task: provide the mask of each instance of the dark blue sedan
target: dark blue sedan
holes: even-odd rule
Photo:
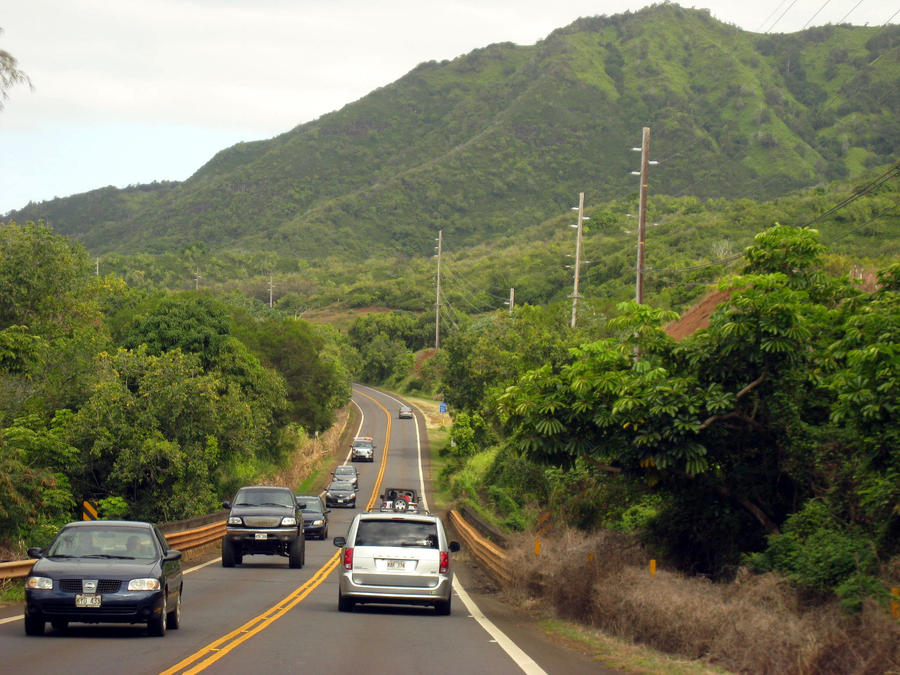
[[[146,623],[150,634],[162,637],[168,629],[178,629],[181,617],[182,587],[181,552],[169,548],[164,537],[154,525],[145,522],[100,520],[69,523],[63,527],[45,551],[37,548],[29,549],[28,554],[38,559],[26,580],[25,632],[29,635],[43,635],[47,620],[57,632],[65,630],[70,622],[99,623]]]

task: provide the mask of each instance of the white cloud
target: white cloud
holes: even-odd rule
[[[651,0],[571,0],[549,4],[546,0],[380,0],[32,0],[6,3],[1,20],[0,48],[11,52],[34,83],[34,91],[16,86],[0,116],[0,213],[32,201],[65,195],[108,184],[120,185],[156,179],[183,179],[224,146],[210,148],[210,143],[267,138],[339,108],[395,80],[423,61],[451,59],[494,42],[533,43],[580,17],[637,10]],[[845,0],[801,0],[765,0],[755,3],[707,0],[714,17],[752,31],[771,26],[777,31],[799,30],[821,8],[814,25],[840,21],[881,25],[897,10],[889,0]],[[122,144],[124,130],[153,140]],[[50,154],[59,165],[49,172],[45,166]],[[84,151],[99,161],[84,162]],[[165,143],[166,133],[178,142]]]

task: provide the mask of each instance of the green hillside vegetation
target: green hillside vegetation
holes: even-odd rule
[[[858,611],[867,596],[886,602],[900,554],[900,460],[897,450],[900,367],[900,303],[897,262],[880,272],[876,291],[862,291],[847,278],[828,275],[817,231],[778,225],[756,236],[743,257],[740,273],[721,282],[731,295],[711,317],[710,326],[676,343],[661,328],[678,315],[645,305],[621,303],[616,316],[572,332],[559,312],[527,307],[471,319],[447,340],[441,386],[455,418],[443,476],[455,497],[517,531],[532,527],[540,513],[549,511],[557,521],[588,530],[608,528],[634,534],[659,558],[686,571],[726,580],[743,564],[755,570],[779,570],[813,597],[835,593],[849,610]]]
[[[74,519],[82,499],[99,500],[103,517],[127,517],[163,522],[212,512],[238,486],[285,462],[307,436],[331,426],[335,410],[349,401],[350,378],[342,356],[347,341],[326,328],[274,314],[262,321],[203,292],[150,292],[130,287],[115,276],[96,277],[84,248],[40,225],[7,223],[0,227],[0,500],[0,551],[23,553],[23,543],[45,545],[61,524]]]
[[[460,247],[514,235],[567,209],[579,191],[587,191],[590,203],[621,201],[636,190],[636,157],[628,148],[639,143],[641,125],[652,127],[653,194],[765,201],[802,187],[858,174],[896,161],[900,127],[899,27],[827,26],[789,35],[756,35],[716,21],[705,12],[664,3],[635,13],[582,19],[530,47],[498,43],[447,62],[422,63],[405,76],[336,111],[269,140],[240,144],[219,153],[185,182],[99,191],[29,206],[8,216],[19,222],[43,220],[61,234],[78,237],[92,254],[176,253],[199,244],[205,251],[289,251],[294,258],[318,261],[333,254],[343,258],[428,254],[436,229]]]

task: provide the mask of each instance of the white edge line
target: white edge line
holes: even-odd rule
[[[454,576],[453,583],[453,588],[471,615],[482,627],[524,672],[530,675],[547,675],[545,671],[490,620],[484,615],[462,586],[458,579]]]
[[[487,618],[467,593],[458,579],[454,575],[453,582],[453,588],[471,615],[523,671],[530,675],[548,675],[541,667],[492,622]],[[422,497],[427,512],[428,509],[425,493],[418,419],[416,417],[416,439],[419,477]]]

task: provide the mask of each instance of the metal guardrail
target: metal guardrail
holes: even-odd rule
[[[505,584],[511,584],[512,576],[507,565],[507,555],[505,551],[489,540],[481,536],[462,516],[457,510],[450,510],[448,514],[450,522],[464,542],[471,553],[487,570],[493,576],[499,581]]]
[[[223,520],[192,529],[169,533],[165,535],[168,543],[174,548],[181,551],[187,551],[211,543],[224,537],[226,521]],[[17,561],[0,563],[0,579],[23,578],[28,575],[37,559],[29,559]]]

